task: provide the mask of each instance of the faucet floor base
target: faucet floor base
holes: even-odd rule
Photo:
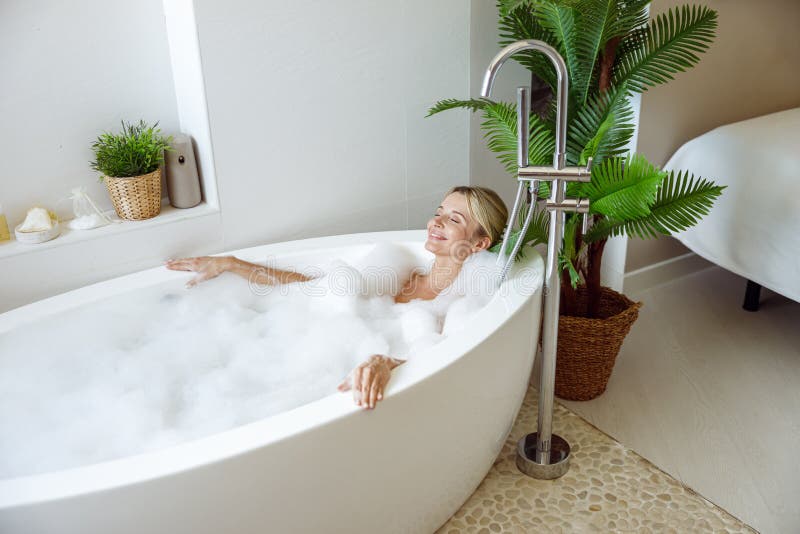
[[[549,480],[561,477],[569,470],[570,447],[566,440],[554,434],[551,435],[550,463],[543,464],[536,461],[538,433],[531,433],[520,439],[517,446],[516,465],[521,472],[536,479]]]

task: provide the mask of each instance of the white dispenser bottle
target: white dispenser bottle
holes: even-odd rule
[[[175,135],[171,144],[173,149],[165,153],[166,182],[169,198],[171,205],[177,208],[190,208],[199,204],[202,199],[200,181],[191,137],[185,134]]]

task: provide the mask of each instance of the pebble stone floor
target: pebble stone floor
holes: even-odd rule
[[[502,532],[519,533],[567,533],[600,532],[670,533],[705,532],[722,533],[757,532],[752,528],[673,478],[556,402],[554,410],[554,432],[567,440],[571,448],[570,470],[562,477],[551,481],[537,480],[521,474],[515,466],[516,443],[523,435],[536,430],[537,396],[536,389],[530,387],[510,435],[489,473],[466,503],[436,534],[457,534],[468,532],[487,534]]]

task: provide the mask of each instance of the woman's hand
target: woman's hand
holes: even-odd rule
[[[368,409],[373,409],[378,401],[382,400],[385,387],[390,379],[392,369],[404,362],[378,354],[370,356],[368,360],[356,367],[338,387],[339,391],[347,391],[352,389],[355,403]]]
[[[165,265],[168,269],[174,270],[191,271],[199,274],[188,282],[185,287],[190,288],[201,282],[217,277],[228,269],[235,258],[231,256],[219,257],[204,256],[202,257],[196,257],[166,260]]]

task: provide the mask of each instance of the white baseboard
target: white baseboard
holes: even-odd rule
[[[624,283],[625,293],[629,295],[669,282],[673,280],[705,269],[715,265],[692,252],[685,254],[643,267],[625,274]]]

